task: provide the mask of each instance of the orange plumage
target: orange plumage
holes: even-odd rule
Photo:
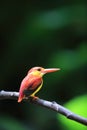
[[[21,102],[24,98],[29,96],[34,97],[35,97],[35,95],[41,88],[43,84],[43,79],[42,78],[44,74],[54,72],[60,70],[59,68],[43,69],[45,68],[39,67],[33,67],[33,68],[29,70],[27,76],[22,80],[19,91],[19,95],[18,102]]]

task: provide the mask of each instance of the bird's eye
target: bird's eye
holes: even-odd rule
[[[36,69],[39,71],[41,71],[41,68]]]

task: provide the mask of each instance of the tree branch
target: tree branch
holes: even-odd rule
[[[37,104],[46,108],[50,109],[59,113],[65,116],[69,119],[73,120],[82,124],[87,125],[87,118],[85,118],[75,114],[66,108],[60,105],[55,102],[52,102],[48,101],[38,98],[39,99],[31,100],[30,100],[32,103]],[[19,92],[11,92],[3,91],[4,90],[0,91],[0,100],[7,99],[16,99],[17,101],[19,94]]]

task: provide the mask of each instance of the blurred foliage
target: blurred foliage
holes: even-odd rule
[[[76,97],[74,98],[64,105],[66,107],[75,113],[76,113],[82,116],[87,118],[87,111],[86,113],[87,109],[87,95],[83,95],[83,96]],[[64,130],[68,129],[69,130],[69,129],[72,130],[76,129],[77,130],[86,130],[87,128],[87,127],[83,125],[73,121],[65,119],[65,117],[61,116],[58,115],[58,121],[60,118],[60,122],[63,124],[61,125],[63,129]]]
[[[0,130],[18,130],[16,129],[21,130],[29,130],[29,128],[27,129],[28,128],[24,128],[24,126],[16,120],[8,116],[4,115],[3,115],[1,116],[0,117]]]
[[[73,1],[66,1],[60,0],[50,1],[17,1],[13,0],[13,1],[7,0],[9,1],[1,1],[0,4],[0,89],[8,90],[13,91],[18,91],[20,86],[21,81],[24,77],[29,69],[34,66],[41,66],[47,68],[52,67],[56,67],[61,68],[61,71],[44,76],[44,85],[41,91],[37,95],[42,98],[47,100],[54,101],[58,102],[62,104],[66,102],[72,98],[79,95],[87,94],[87,51],[87,31],[86,2],[81,0]],[[33,105],[29,103],[23,103],[25,102],[19,104],[15,101],[5,100],[7,101],[0,101],[0,111],[1,115],[0,118],[0,122],[1,130],[15,129],[13,124],[15,124],[16,129],[44,130],[48,130],[59,129],[63,130],[65,128],[61,128],[61,125],[56,117],[56,113],[43,108],[39,106]],[[67,127],[67,130],[71,129]]]

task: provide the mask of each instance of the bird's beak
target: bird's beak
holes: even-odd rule
[[[43,72],[44,74],[54,72],[60,70],[60,68],[50,68],[48,69],[44,69]]]

